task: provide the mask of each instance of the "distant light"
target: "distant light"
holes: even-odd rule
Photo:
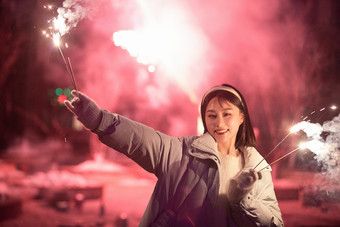
[[[65,100],[68,100],[68,97],[65,95],[63,94],[59,96],[58,99],[59,104],[63,104]]]
[[[148,65],[148,71],[151,73],[155,72],[156,68],[154,65],[150,65],[149,67]]]
[[[55,90],[55,94],[58,96],[60,96],[64,94],[64,92],[62,88],[58,88]]]
[[[68,97],[72,96],[71,95],[71,89],[69,88],[65,88],[64,90],[64,94]]]
[[[333,105],[330,107],[332,110],[336,110],[337,108],[337,106]]]

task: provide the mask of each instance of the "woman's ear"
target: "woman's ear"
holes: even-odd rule
[[[244,121],[244,114],[242,112],[240,118],[239,127]]]

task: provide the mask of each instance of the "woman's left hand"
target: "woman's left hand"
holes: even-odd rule
[[[247,172],[243,172],[237,176],[235,178],[231,179],[229,189],[229,200],[232,202],[238,202],[247,194],[253,189],[255,183],[259,176],[257,172],[254,172],[252,169]]]
[[[258,173],[250,169],[249,172],[242,172],[237,178],[238,187],[243,188],[247,188],[252,186],[258,178]]]

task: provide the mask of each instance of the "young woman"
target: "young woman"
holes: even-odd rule
[[[204,126],[205,132],[202,136],[196,136],[175,138],[168,136],[149,127],[116,114],[100,109],[95,102],[81,92],[73,91],[73,100],[65,101],[65,105],[88,129],[97,134],[102,143],[124,154],[133,160],[146,170],[156,175],[158,179],[152,196],[140,223],[141,226],[283,226],[281,214],[274,191],[270,166],[259,173],[253,170],[254,166],[262,160],[262,156],[255,149],[255,138],[248,112],[246,103],[241,93],[231,86],[226,84],[214,87],[207,91],[201,102],[201,114]],[[261,169],[268,164],[264,161],[256,169]]]

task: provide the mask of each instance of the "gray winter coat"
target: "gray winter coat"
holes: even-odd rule
[[[218,196],[219,186],[219,172],[220,164],[217,155],[217,144],[211,135],[207,133],[202,136],[183,137],[179,138],[171,137],[144,125],[119,115],[103,111],[103,116],[99,127],[93,131],[98,134],[100,140],[105,144],[131,158],[143,168],[148,171],[155,174],[158,180],[151,198],[139,226],[220,226],[218,220],[213,219],[213,214]],[[262,179],[256,181],[254,188],[240,203],[231,204],[232,209],[228,215],[228,222],[230,226],[283,226],[280,211],[274,191],[270,167],[262,171]],[[262,158],[255,148],[245,148],[240,150],[245,160],[243,172],[253,168]],[[264,160],[257,169],[261,168],[267,164]]]

